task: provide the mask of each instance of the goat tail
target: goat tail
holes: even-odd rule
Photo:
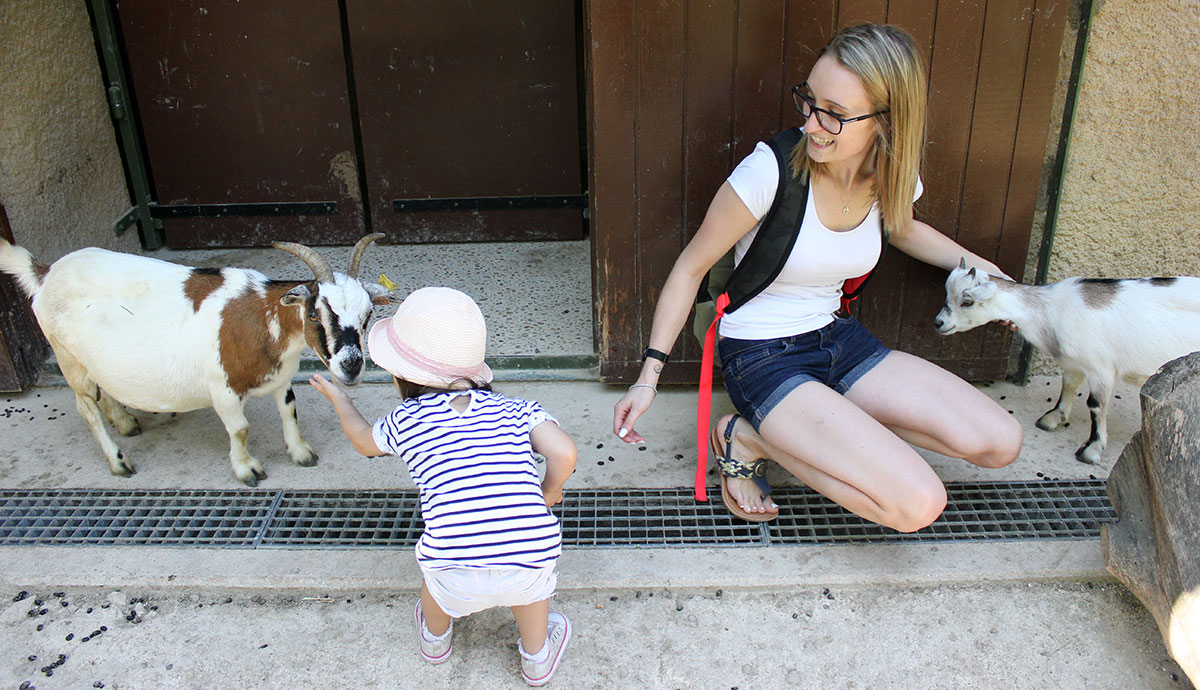
[[[12,275],[26,296],[32,297],[41,289],[42,283],[48,267],[36,261],[28,250],[20,246],[12,244],[0,236],[0,272]]]

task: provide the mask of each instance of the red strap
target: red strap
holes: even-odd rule
[[[705,336],[701,365],[696,427],[698,456],[694,494],[696,500],[707,501],[706,482],[711,401],[712,395],[712,376],[717,325],[730,301],[727,293],[722,293],[716,300],[716,315]]]
[[[850,302],[858,298],[858,293],[869,276],[870,272],[866,274],[855,278],[847,279],[842,286],[841,313],[849,313]]]

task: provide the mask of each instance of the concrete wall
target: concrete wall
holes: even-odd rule
[[[1200,0],[1097,0],[1063,185],[1063,194],[1048,275],[1050,281],[1073,275],[1117,277],[1200,274],[1200,109],[1196,99],[1200,86]]]
[[[74,249],[90,245],[130,251],[140,249],[136,228],[117,238],[111,224],[131,206],[104,90],[85,0],[1,0],[0,5],[0,187],[0,202],[5,206],[17,240],[43,261],[50,261]]]

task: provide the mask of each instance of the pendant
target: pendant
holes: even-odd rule
[[[848,215],[849,209],[847,204],[846,206],[844,206],[842,211],[843,215]]]

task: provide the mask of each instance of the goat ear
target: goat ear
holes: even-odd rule
[[[293,288],[282,296],[280,300],[281,305],[287,306],[291,306],[305,303],[311,294],[306,284],[300,284]]]
[[[381,285],[370,283],[363,283],[371,299],[372,304],[379,306],[390,304],[396,301],[394,296],[391,291]]]
[[[995,283],[990,281],[985,281],[974,287],[967,289],[964,294],[971,297],[980,302],[991,299],[996,294],[998,289]]]
[[[960,262],[959,267],[960,269],[964,269],[966,268],[965,257],[960,257]]]

